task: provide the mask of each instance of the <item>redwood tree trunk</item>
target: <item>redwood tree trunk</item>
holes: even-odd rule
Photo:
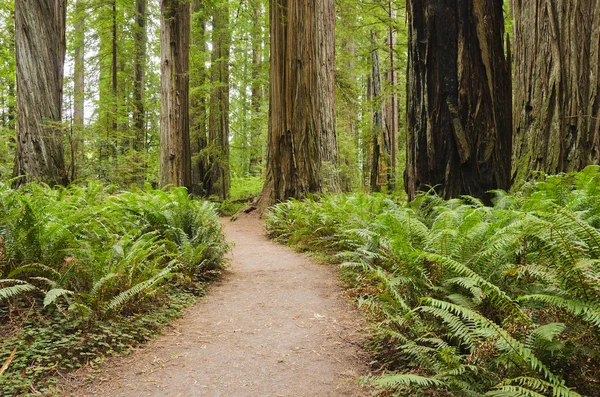
[[[252,64],[251,103],[252,113],[250,139],[250,159],[249,169],[250,175],[256,176],[260,175],[263,159],[263,146],[261,142],[261,122],[262,88],[262,84],[260,80],[260,74],[262,67],[262,50],[263,38],[261,22],[262,18],[262,2],[258,1],[254,1],[251,6],[253,13],[253,21],[254,25],[252,29]]]
[[[600,0],[530,1],[516,0],[514,4],[515,18],[515,35],[514,128],[513,177],[516,183],[524,181],[533,170],[552,174],[579,170],[590,164],[597,164],[600,160]]]
[[[335,56],[335,12],[333,0],[313,2],[306,0],[270,0],[271,30],[270,111],[266,182],[259,201],[259,208],[263,210],[274,203],[293,197],[303,198],[307,193],[338,190],[336,167],[335,107],[334,84]]]
[[[386,122],[385,120],[386,131],[390,144],[388,181],[387,185],[389,192],[393,191],[396,187],[397,158],[398,146],[397,142],[399,129],[399,109],[398,98],[396,88],[398,84],[398,73],[396,69],[395,49],[396,43],[396,32],[393,24],[396,18],[396,11],[393,7],[392,1],[389,1],[388,4],[390,23],[388,34],[389,68],[386,78],[391,91],[386,99],[385,112]]]
[[[370,191],[375,192],[381,191],[381,185],[388,183],[388,173],[389,165],[388,163],[390,144],[387,133],[388,130],[385,124],[387,117],[384,117],[382,102],[382,83],[379,53],[377,46],[377,39],[375,33],[371,31],[371,36],[372,54],[371,59],[371,75],[369,81],[371,83],[370,90],[370,96],[373,103],[372,118],[372,137],[370,181]]]
[[[76,22],[75,29],[74,52],[74,99],[73,116],[74,124],[79,127],[83,126],[84,120],[85,90],[85,66],[84,62],[85,46],[85,5],[84,0],[77,0],[75,7],[75,16]]]
[[[64,63],[66,49],[65,38],[66,0],[15,0],[15,13],[16,29],[15,34],[17,73],[17,97],[18,111],[17,134],[18,139],[17,152],[17,175],[27,175],[27,181],[40,181],[51,185],[66,184],[68,180],[65,168],[61,122]]]
[[[511,141],[511,85],[508,65],[504,54],[503,43],[504,25],[502,0],[408,0],[409,25],[408,119],[407,160],[405,187],[411,200],[418,192],[432,187],[445,198],[456,197],[465,194],[482,198],[490,189],[506,189],[510,187]]]
[[[133,148],[138,151],[145,149],[145,141],[146,137],[145,130],[144,88],[145,80],[146,46],[147,37],[146,28],[146,16],[147,0],[136,0],[136,24],[134,34],[134,71],[135,77],[133,91],[133,118],[134,122],[135,138],[133,142]]]
[[[190,85],[194,88],[190,94],[190,131],[192,166],[192,185],[191,192],[196,195],[207,196],[207,188],[210,183],[209,169],[207,152],[208,132],[208,118],[207,107],[208,89],[204,88],[207,84],[208,76],[206,64],[209,60],[207,45],[206,41],[207,37],[206,25],[208,20],[207,9],[202,0],[193,0],[192,5],[192,35],[191,44],[193,49],[190,53],[195,55],[190,61]]]
[[[73,108],[73,132],[71,138],[71,152],[70,179],[75,180],[79,174],[79,170],[84,160],[84,151],[82,147],[83,139],[84,114],[85,102],[85,29],[86,9],[85,0],[77,0],[75,4],[75,14],[74,55],[74,75]]]
[[[191,165],[189,123],[189,78],[188,74],[189,62],[190,20],[190,3],[186,0],[161,0],[161,114],[160,183],[162,187],[169,185],[191,187]]]
[[[227,198],[230,186],[229,145],[229,65],[230,43],[229,20],[229,9],[225,4],[215,7],[213,19],[211,78],[211,85],[209,123],[210,181],[208,188],[208,195],[216,195],[222,200]]]

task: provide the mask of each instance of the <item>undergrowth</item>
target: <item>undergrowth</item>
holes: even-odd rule
[[[122,350],[126,346],[146,338],[157,327],[143,323],[155,313],[165,318],[176,312],[182,298],[200,290],[201,283],[217,275],[222,268],[223,257],[227,249],[214,205],[203,201],[191,200],[184,188],[173,188],[169,192],[149,189],[135,192],[120,192],[114,187],[94,183],[86,187],[50,188],[41,185],[31,184],[17,190],[0,184],[0,359],[0,365],[8,365],[0,379],[3,396],[24,395],[48,388],[48,377],[56,372],[79,367],[101,354]]]
[[[324,252],[335,257],[341,263],[344,274],[352,280],[359,305],[369,312],[373,320],[373,346],[383,370],[368,381],[398,396],[595,396],[600,394],[600,177],[599,167],[588,167],[582,173],[544,177],[513,194],[495,191],[492,207],[470,196],[447,201],[432,195],[422,195],[409,204],[380,195],[351,194],[316,197],[303,201],[290,201],[276,206],[266,215],[266,226],[272,237],[307,250]]]
[[[231,180],[231,187],[228,199],[219,203],[218,211],[221,216],[232,216],[250,204],[260,195],[263,185],[263,180],[259,177],[246,177],[248,178],[233,177]]]

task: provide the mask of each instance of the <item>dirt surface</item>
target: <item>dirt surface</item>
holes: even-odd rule
[[[364,354],[361,350],[361,327],[365,326],[360,315],[342,294],[335,268],[314,262],[288,248],[269,241],[258,218],[246,215],[235,222],[223,221],[227,238],[235,244],[230,255],[230,268],[222,280],[211,287],[207,295],[196,305],[188,309],[184,317],[167,328],[164,334],[128,356],[109,360],[91,385],[72,391],[71,396],[249,396],[366,396],[370,393],[357,385],[357,378],[367,372]]]

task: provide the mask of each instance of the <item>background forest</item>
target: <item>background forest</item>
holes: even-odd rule
[[[263,212],[269,236],[341,264],[347,287],[370,318],[374,376],[364,380],[394,395],[437,396],[600,396],[600,211],[600,6],[599,2],[395,0],[273,1],[89,0],[31,2],[0,0],[0,266],[0,317],[5,341],[0,356],[15,376],[0,375],[9,395],[20,395],[33,386],[53,390],[48,375],[57,368],[77,368],[87,360],[149,337],[118,322],[131,317],[143,324],[153,307],[181,309],[221,268],[227,247],[216,214],[232,214],[246,205]],[[29,34],[43,25],[47,34]],[[152,328],[174,313],[168,310]]]
[[[65,76],[61,127],[68,180],[79,184],[94,179],[124,187],[143,186],[144,181],[159,186],[160,104],[160,6],[158,1],[82,1],[68,1]],[[190,93],[191,143],[194,168],[226,166],[237,190],[251,182],[255,194],[259,192],[265,166],[269,89],[269,19],[267,1],[236,2],[202,1],[192,5],[190,56]],[[389,125],[397,125],[394,135],[404,131],[405,94],[407,51],[407,28],[403,2],[348,1],[337,3],[336,62],[337,131],[339,148],[339,172],[343,190],[370,189],[370,155],[373,138],[373,110],[384,114]],[[12,1],[4,1],[2,7],[1,100],[0,177],[6,181],[14,174],[16,101],[15,92],[14,13]],[[195,180],[195,193],[223,199],[230,193],[209,188],[205,180]],[[401,175],[404,165],[403,155],[397,154],[395,175]],[[223,123],[219,123],[209,115],[224,111]],[[400,135],[397,140],[400,153],[404,150],[404,138]],[[237,180],[254,177],[258,182]],[[376,190],[386,186],[379,180]],[[373,84],[372,73],[379,80]],[[223,133],[229,138],[218,140]]]

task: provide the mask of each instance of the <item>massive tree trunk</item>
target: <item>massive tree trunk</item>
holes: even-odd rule
[[[133,148],[139,151],[145,149],[146,145],[145,120],[144,95],[145,72],[147,40],[146,23],[146,16],[147,0],[136,0],[136,21],[134,33],[134,70],[133,105],[133,116],[135,135],[133,142]]]
[[[513,176],[515,184],[521,183],[534,171],[554,173],[580,170],[590,164],[597,164],[600,160],[600,0],[572,0],[559,2],[536,0],[526,1],[518,0],[514,2],[515,20],[515,36],[514,129]]]
[[[504,25],[502,0],[409,0],[408,4],[409,26],[408,117],[407,160],[405,186],[410,200],[419,192],[432,187],[445,198],[455,197],[465,194],[482,197],[491,189],[506,189],[510,187],[511,141],[511,87],[509,69],[504,53],[503,44]]]
[[[191,187],[191,165],[189,123],[189,76],[190,6],[188,0],[161,0],[161,114],[160,183],[162,187],[171,184],[177,186]]]
[[[261,210],[275,203],[292,197],[301,198],[312,192],[335,191],[339,189],[336,166],[337,158],[335,127],[335,105],[334,84],[335,62],[335,5],[333,0],[324,0],[316,2],[305,0],[292,1],[286,0],[270,0],[271,26],[270,111],[266,182],[258,204]]]
[[[225,5],[219,5],[214,9],[213,22],[211,66],[211,84],[209,126],[209,143],[211,175],[207,194],[218,196],[222,200],[227,198],[230,186],[229,145],[229,66],[230,44],[229,19],[229,8]]]
[[[192,185],[191,192],[196,195],[207,196],[207,187],[210,182],[207,148],[208,131],[207,106],[208,90],[204,88],[208,79],[206,64],[209,59],[206,38],[206,26],[208,18],[207,9],[202,0],[193,0],[192,5],[193,20],[192,25],[192,37],[191,44],[194,49],[191,53],[195,55],[190,61],[191,65],[190,74],[190,84],[193,89],[190,94],[190,128],[192,163]]]
[[[18,119],[17,175],[27,175],[27,181],[45,182],[51,185],[66,184],[68,180],[65,168],[61,122],[64,63],[66,49],[65,40],[66,0],[15,0],[16,33],[17,89]]]

